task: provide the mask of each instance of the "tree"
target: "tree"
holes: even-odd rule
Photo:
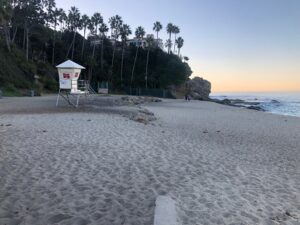
[[[167,45],[169,53],[173,52],[173,43],[178,47],[178,54],[169,54],[155,47],[156,43],[161,44],[161,32],[163,26],[158,21],[153,24],[154,35],[145,37],[145,30],[140,26],[135,33],[134,46],[128,47],[128,39],[132,32],[128,24],[123,24],[122,18],[117,15],[110,18],[108,26],[104,23],[100,13],[93,14],[93,20],[86,15],[80,16],[79,8],[73,7],[66,12],[55,7],[55,0],[0,0],[0,47],[2,67],[0,74],[0,86],[5,88],[11,83],[17,88],[28,89],[34,87],[34,74],[39,75],[44,87],[51,86],[53,91],[57,82],[53,79],[57,76],[54,69],[51,65],[63,60],[67,57],[77,60],[89,69],[86,76],[91,82],[108,80],[113,83],[115,88],[121,88],[126,82],[130,87],[165,88],[169,85],[181,83],[190,73],[189,66],[181,57],[184,42],[172,24],[173,30],[169,28]],[[111,39],[105,37],[111,27]],[[90,78],[96,73],[100,75],[98,79]],[[29,62],[21,60],[26,57]],[[3,52],[4,48],[9,50]],[[83,39],[79,34],[79,29]],[[175,34],[175,43],[174,39],[173,34]]]
[[[175,36],[174,43],[175,43],[174,46],[174,52],[175,54],[176,43],[177,45],[176,41],[177,39],[176,38],[177,34],[181,33],[180,32],[180,28],[178,26],[174,26],[173,28],[173,32]]]
[[[94,23],[90,22],[92,21],[90,20],[88,25],[88,29],[90,33],[89,32],[89,36],[95,36],[95,30]]]
[[[61,31],[64,31],[65,29],[65,27],[67,20],[68,19],[66,14],[64,10],[60,8],[59,11],[59,20],[61,27]]]
[[[173,32],[174,26],[172,23],[168,23],[167,25],[167,29],[166,27],[167,31],[168,35],[169,33],[169,37],[170,43],[172,39],[171,38]],[[172,46],[168,45],[168,52],[170,55],[171,49]]]
[[[30,42],[29,37],[31,29],[35,26],[44,24],[44,15],[43,6],[41,0],[33,0],[29,1],[23,0],[19,0],[18,14],[23,17],[24,28],[23,45],[23,49],[25,49],[26,58],[28,61],[29,57],[29,48]]]
[[[101,68],[103,71],[103,62],[104,46],[104,38],[106,37],[106,33],[107,33],[109,29],[105,23],[102,23],[99,28],[99,30],[101,38]]]
[[[183,47],[184,43],[184,39],[182,37],[178,37],[176,40],[176,44],[178,49],[178,56],[180,56],[180,49]]]
[[[168,39],[165,44],[165,46],[168,50],[168,54],[170,54],[170,49],[171,49],[173,44],[171,39]]]
[[[55,9],[53,13],[53,18],[51,19],[53,24],[53,30],[54,28],[53,36],[52,53],[52,65],[54,65],[55,59],[55,54],[56,38],[56,31],[58,24],[60,15],[60,11],[59,9]]]
[[[119,37],[119,32],[121,27],[123,23],[122,19],[119,15],[115,15],[117,16],[114,16],[110,18],[109,17],[109,21],[111,32],[111,38],[117,40],[115,39]]]
[[[92,77],[93,69],[95,62],[94,58],[95,48],[96,35],[94,23],[90,21],[89,25],[88,23],[88,28],[90,32],[90,35],[89,33],[91,43],[93,46],[91,54],[91,58],[90,56],[88,63],[89,65],[88,76],[88,80],[91,81]]]
[[[132,32],[130,26],[126,24],[123,24],[123,25],[120,30],[120,32],[122,43],[122,52],[121,69],[121,76],[120,74],[121,83],[123,80],[123,72],[124,58],[124,54],[127,40],[128,36],[132,34]]]
[[[139,26],[136,30],[135,32],[135,36],[138,41],[140,41],[141,44],[143,39],[143,38],[145,35],[145,31],[143,27]],[[133,66],[132,70],[131,81],[131,86],[133,81],[135,69],[138,56],[138,51],[140,47],[140,45],[138,42],[136,49],[136,53]]]
[[[100,13],[94,13],[94,14],[91,18],[90,24],[91,24],[93,28],[93,32],[94,40],[93,46],[92,59],[94,59],[96,43],[97,36],[98,32],[98,28],[99,24],[103,23],[103,18]]]
[[[188,62],[189,61],[189,57],[185,56],[182,58],[184,58],[184,62]]]
[[[162,24],[158,21],[157,20],[154,24],[153,30],[157,33],[157,41],[158,39],[158,34],[161,30],[163,28]]]
[[[45,16],[46,22],[46,26],[49,27],[51,23],[55,22],[54,21],[54,16],[56,8],[56,5],[55,0],[42,0],[45,8],[46,9]]]
[[[147,90],[148,87],[148,73],[149,59],[151,47],[152,49],[154,46],[154,39],[152,35],[150,35],[146,38],[147,48],[147,57],[146,64],[145,79],[145,86]]]
[[[99,28],[100,35],[103,37],[106,37],[106,33],[110,30],[109,29],[105,23],[101,23],[100,27]]]
[[[23,22],[23,18],[19,16],[17,16],[17,10],[19,7],[20,2],[18,1],[10,1],[11,13],[11,19],[9,29],[11,30],[10,34],[10,43],[13,44],[15,43],[16,36],[19,29],[22,26]],[[2,0],[2,2],[7,2],[7,0]]]
[[[73,6],[69,11],[68,17],[67,21],[69,30],[72,32],[73,32],[73,39],[66,56],[68,58],[71,49],[72,47],[72,51],[71,58],[73,61],[74,55],[74,51],[76,39],[76,36],[77,30],[80,26],[80,14],[79,9]]]
[[[5,38],[8,51],[11,51],[11,41],[10,30],[10,26],[12,15],[12,9],[11,5],[10,5],[8,0],[2,0],[0,6],[0,29],[2,26],[2,30],[3,28]]]
[[[83,29],[84,35],[82,46],[81,55],[81,59],[83,56],[85,46],[86,36],[86,30],[88,26],[90,23],[90,19],[85,13],[81,18],[81,28]]]
[[[103,24],[103,18],[100,13],[94,13],[94,14],[91,18],[91,24],[92,22],[95,28],[95,33],[97,36],[98,32],[98,27],[102,22]]]
[[[118,15],[115,16],[110,18],[109,21],[110,26],[111,30],[111,37],[114,41],[113,48],[112,63],[111,61],[110,77],[111,77],[113,73],[113,69],[115,56],[115,53],[117,41],[119,39],[120,35],[120,30],[123,23],[123,22],[122,18]]]

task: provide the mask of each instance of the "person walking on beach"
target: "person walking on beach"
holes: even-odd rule
[[[189,83],[187,81],[185,84],[185,99],[186,101],[190,101],[190,97],[189,93],[191,92]]]
[[[186,92],[185,97],[186,102],[187,101],[190,101],[190,98],[188,94]]]

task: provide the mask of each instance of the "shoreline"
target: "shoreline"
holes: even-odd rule
[[[18,97],[4,97],[0,100],[0,104],[6,104],[10,102],[9,99],[14,99],[21,103],[21,107],[11,108],[11,110],[8,106],[8,109],[0,108],[0,114],[3,113],[47,113],[53,112],[57,113],[78,112],[91,112],[100,113],[95,108],[95,106],[93,110],[93,101],[86,103],[85,101],[81,102],[80,107],[75,110],[72,106],[70,106],[64,102],[59,107],[55,107],[54,108],[52,104],[57,95],[51,94],[46,95],[31,97],[26,96]],[[141,96],[119,95],[100,95],[95,98],[101,99],[102,102],[100,106],[96,104],[97,107],[103,107],[102,110],[106,110],[118,107],[122,108],[128,106],[140,106],[146,104],[171,100],[180,101],[183,99],[164,99],[153,97]],[[284,114],[276,113],[263,109],[262,105],[260,107],[258,102],[248,101],[236,98],[226,98],[222,100],[214,98],[210,98],[206,100],[192,100],[194,101],[215,103],[218,104],[237,108],[263,112],[273,115],[279,115],[283,116],[300,118],[299,116],[295,115]],[[24,101],[29,101],[34,98],[35,99],[40,99],[48,101],[49,105],[43,104],[39,101],[39,105],[36,112],[27,108],[26,105],[22,104]],[[123,98],[127,98],[124,101]],[[271,101],[277,101],[276,99]],[[20,110],[25,110],[22,112]]]
[[[250,93],[246,92],[242,93],[238,92],[239,93],[233,93],[227,92],[229,93],[212,94],[212,98],[218,102],[229,105],[235,105],[239,107],[244,107],[262,111],[270,112],[274,114],[287,115],[295,116],[300,117],[300,92],[280,92]]]

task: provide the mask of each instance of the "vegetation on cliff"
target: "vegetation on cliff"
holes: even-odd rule
[[[56,82],[57,76],[55,66],[67,59],[73,60],[87,68],[82,75],[84,79],[88,79],[93,84],[104,82],[109,82],[112,88],[116,90],[121,90],[126,87],[166,88],[171,85],[176,85],[184,83],[192,72],[187,62],[182,60],[180,50],[184,44],[183,38],[178,36],[180,29],[171,23],[165,26],[170,38],[166,41],[167,52],[163,51],[158,44],[160,31],[164,28],[160,22],[155,22],[153,30],[157,36],[146,36],[144,28],[140,26],[134,31],[117,15],[109,18],[107,25],[100,13],[94,13],[93,16],[81,15],[80,10],[73,6],[68,12],[57,8],[54,0],[0,0],[0,88],[7,93],[14,93],[30,89],[49,91],[57,89]],[[145,46],[133,45],[128,45],[128,39],[131,34],[135,35],[135,40],[147,42]]]

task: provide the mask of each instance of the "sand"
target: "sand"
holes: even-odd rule
[[[12,98],[0,100],[0,224],[44,225],[53,224],[71,225],[100,224],[152,225],[154,221],[155,202],[157,195],[170,195],[175,202],[180,223],[185,225],[218,224],[300,224],[300,118],[275,115],[206,102],[175,100],[165,100],[161,103],[151,103],[142,107],[154,113],[157,120],[146,125],[131,120],[129,115],[141,109],[136,106],[119,106],[113,98],[97,99],[97,111],[87,107],[76,110],[63,105],[59,110],[51,105],[56,102],[54,96],[38,98]]]
[[[176,202],[169,196],[165,195],[161,195],[156,198],[155,206],[154,221],[154,225],[178,225],[179,223],[177,216]]]

